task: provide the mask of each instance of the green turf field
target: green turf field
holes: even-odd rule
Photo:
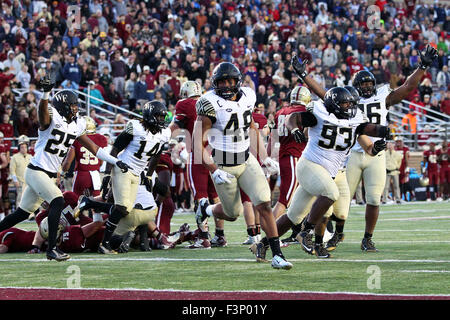
[[[450,294],[450,202],[427,203],[382,206],[374,241],[381,252],[375,253],[363,253],[359,248],[364,229],[364,206],[352,206],[345,230],[345,240],[332,254],[332,259],[320,260],[303,252],[297,244],[283,249],[284,254],[294,266],[290,271],[272,269],[270,264],[256,263],[248,247],[240,244],[246,239],[246,226],[242,216],[234,223],[226,222],[225,230],[229,246],[225,248],[213,248],[209,250],[188,250],[185,243],[172,250],[156,250],[147,253],[135,252],[112,256],[93,254],[73,254],[69,261],[59,263],[46,260],[44,254],[31,255],[11,253],[0,256],[0,287],[42,287],[65,288],[78,285],[83,288],[119,288],[235,291],[244,290],[344,292],[388,294]],[[192,229],[195,224],[193,214],[174,215],[172,222],[172,231],[176,231],[182,223],[188,222]],[[31,230],[35,225],[31,223],[22,223],[18,227]],[[71,277],[78,272],[80,282],[74,282]]]

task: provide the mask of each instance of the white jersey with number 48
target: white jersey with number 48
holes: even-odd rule
[[[248,150],[250,145],[249,133],[249,129],[252,118],[252,114],[256,100],[256,94],[251,88],[245,87],[241,87],[241,95],[237,101],[226,100],[221,97],[216,95],[214,91],[210,91],[201,96],[196,105],[197,114],[210,117],[213,121],[212,128],[208,137],[208,142],[211,147],[217,150],[232,153],[240,153]]]
[[[367,117],[370,123],[375,124],[386,126],[388,125],[387,117],[388,113],[388,110],[386,106],[386,98],[392,90],[389,84],[386,84],[376,90],[376,94],[369,98],[365,98],[361,97],[358,104],[358,108],[362,110]],[[363,148],[357,142],[352,150],[359,152],[364,152]],[[368,137],[374,142],[383,139],[376,137]]]
[[[76,121],[69,122],[68,124],[66,119],[61,116],[54,107],[49,105],[48,107],[51,119],[50,126],[45,130],[38,130],[38,139],[35,148],[35,155],[30,161],[32,165],[43,169],[49,172],[56,173],[59,169],[63,160],[69,149],[77,138],[85,133],[86,129],[86,122],[83,117],[78,117]]]

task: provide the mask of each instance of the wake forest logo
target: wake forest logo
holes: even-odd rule
[[[54,98],[56,101],[61,102],[65,102],[63,103],[67,102],[68,96],[65,94],[56,94]]]

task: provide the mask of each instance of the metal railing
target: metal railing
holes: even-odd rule
[[[402,102],[393,106],[389,110],[390,122],[395,128],[394,137],[401,136],[404,142],[414,150],[420,150],[431,142],[439,144],[444,140],[449,140],[450,120],[450,116],[406,100],[402,100]],[[409,106],[414,106],[416,110],[420,115],[417,119],[416,129],[416,133],[412,133],[404,128],[402,122],[404,117],[409,111]],[[425,140],[420,138],[425,136]],[[428,127],[427,131],[423,130]]]

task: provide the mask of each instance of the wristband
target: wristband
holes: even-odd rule
[[[96,157],[103,161],[105,161],[111,164],[115,165],[119,160],[116,158],[112,156],[103,149],[105,148],[99,148],[96,154]]]
[[[50,92],[44,92],[41,99],[45,100],[49,100]]]

